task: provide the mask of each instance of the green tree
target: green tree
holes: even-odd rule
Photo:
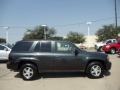
[[[67,38],[66,39],[74,43],[81,43],[85,42],[85,38],[83,34],[77,32],[73,32],[71,31],[67,34]]]
[[[51,37],[50,40],[63,40],[63,37],[57,36],[53,36],[55,37]]]
[[[6,39],[2,38],[0,38],[0,43],[6,43]]]
[[[112,25],[104,25],[103,27],[96,32],[96,36],[98,37],[97,41],[103,41],[107,39],[110,39],[117,38],[118,34],[119,32],[120,34],[120,27],[117,28],[117,29]]]
[[[46,27],[38,26],[33,29],[28,29],[23,38],[23,40],[36,39],[40,39],[38,40],[44,39],[44,28],[46,33],[46,38],[49,39],[55,35],[56,34],[56,30],[53,28]]]

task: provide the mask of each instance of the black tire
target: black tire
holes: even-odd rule
[[[20,69],[20,74],[22,76],[23,80],[33,80],[35,78],[35,76],[37,76],[38,73],[37,71],[37,67],[34,64],[28,63],[22,65],[21,69]],[[27,71],[24,70],[28,70],[28,73],[27,73]],[[26,76],[25,76],[25,73],[26,73]],[[28,75],[29,77],[27,77]],[[30,71],[30,74],[29,71]],[[29,69],[29,70],[28,69]],[[29,73],[29,74],[28,73]]]
[[[97,52],[101,52],[102,50],[102,46],[98,48],[97,51]]]
[[[116,49],[115,48],[111,48],[110,51],[111,54],[115,54],[116,53]]]
[[[99,62],[92,62],[87,66],[86,73],[88,77],[94,79],[103,77],[103,72],[104,72],[104,69],[102,63]],[[100,71],[98,71],[98,75],[94,75],[94,73],[96,74],[95,71],[93,70],[93,67],[99,67],[99,69]],[[93,70],[93,71],[92,71]],[[94,72],[93,71],[94,71]]]
[[[102,47],[103,46],[99,47],[98,51],[101,52],[102,52]]]

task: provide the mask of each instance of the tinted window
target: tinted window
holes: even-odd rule
[[[73,49],[71,44],[64,42],[57,42],[56,45],[56,51],[59,52],[71,52],[72,50]]]
[[[112,43],[110,39],[109,42],[108,40],[106,44]]]
[[[43,52],[51,52],[51,42],[41,42],[41,46],[40,51]]]
[[[0,50],[4,50],[5,48],[5,47],[0,45]]]
[[[19,51],[20,52],[29,51],[30,48],[32,44],[32,42],[20,42],[16,43],[17,44],[13,47],[12,51]]]

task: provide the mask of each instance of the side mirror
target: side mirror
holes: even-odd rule
[[[75,55],[76,57],[79,53],[79,52],[76,48],[75,50]]]

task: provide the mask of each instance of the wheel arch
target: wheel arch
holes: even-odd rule
[[[117,50],[117,48],[116,47],[112,47],[109,49],[113,49]]]
[[[98,62],[102,64],[104,69],[106,69],[106,66],[104,61],[103,60],[93,59],[91,60],[89,60],[86,65],[85,69],[85,73],[86,72],[88,65],[93,62]]]
[[[38,70],[38,65],[36,61],[28,60],[20,60],[19,64],[18,65],[18,70],[20,70],[21,66],[28,63],[31,64],[35,65],[37,68]]]

